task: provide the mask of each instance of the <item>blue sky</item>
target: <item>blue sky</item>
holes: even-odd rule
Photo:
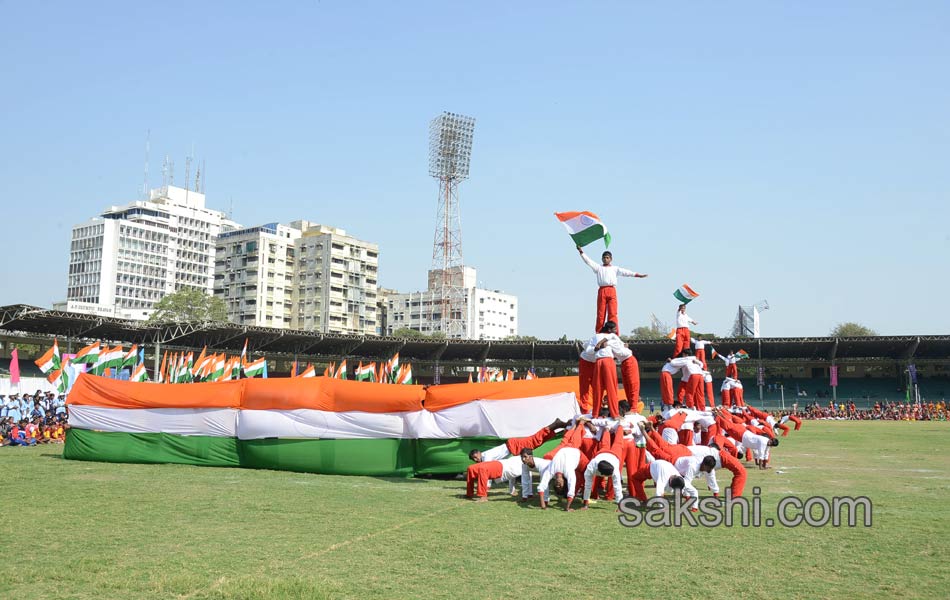
[[[461,187],[464,255],[484,286],[520,296],[521,333],[546,338],[588,336],[594,317],[595,284],[552,212],[592,209],[611,227],[616,264],[650,274],[649,279],[620,280],[621,329],[649,323],[650,314],[672,321],[675,288],[686,281],[702,295],[689,308],[703,331],[727,334],[738,306],[768,299],[772,307],[763,317],[764,336],[825,335],[838,322],[855,320],[886,334],[950,334],[950,311],[942,304],[950,289],[950,4],[939,2],[530,3],[358,2],[216,3],[29,3],[0,0],[0,195],[7,217],[0,222],[0,235],[12,257],[0,265],[0,304],[24,302],[47,306],[65,296],[69,228],[113,205],[137,199],[142,186],[146,130],[151,130],[151,182],[158,185],[163,155],[172,155],[180,182],[189,149],[207,161],[208,203],[247,225],[301,218],[337,226],[380,245],[380,284],[407,292],[423,287],[430,262],[438,185],[427,176],[427,122],[445,109],[477,118],[471,176]]]

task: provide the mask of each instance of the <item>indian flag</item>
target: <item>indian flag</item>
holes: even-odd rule
[[[145,368],[144,363],[139,363],[133,370],[129,380],[139,382],[144,382],[149,381],[149,377]]]
[[[400,384],[405,384],[412,385],[413,381],[411,365],[407,364],[400,368],[398,373],[396,379],[395,383]]]
[[[605,247],[609,246],[611,239],[606,227],[595,213],[587,211],[571,212],[555,213],[555,215],[571,236],[576,246],[583,247],[599,239],[604,238]]]
[[[387,385],[322,378],[251,378],[229,383],[177,386],[172,394],[168,387],[85,375],[77,379],[68,398],[70,431],[63,449],[64,459],[155,464],[162,463],[285,470],[340,475],[400,477],[456,474],[467,469],[469,450],[504,443],[507,439],[532,435],[555,419],[567,420],[577,413],[577,377],[546,378],[536,381],[518,381],[476,385],[454,384],[424,387],[420,385]],[[534,451],[539,456],[556,447],[559,442],[555,437]]]
[[[98,341],[83,348],[82,348],[70,362],[73,364],[94,364],[97,360],[100,350],[100,342]]]
[[[533,380],[537,378],[537,377],[533,369],[530,369],[526,374],[524,378],[524,380]]]
[[[316,377],[316,373],[315,369],[312,364],[308,364],[306,368],[302,373],[297,376],[303,378],[312,378]]]
[[[138,348],[136,344],[133,345],[128,352],[124,354],[122,362],[121,367],[133,367],[138,361]]]
[[[114,347],[107,347],[101,351],[92,371],[96,374],[104,373],[106,368],[121,368],[125,354],[121,345]]]
[[[735,357],[737,360],[748,359],[749,355],[745,350],[741,349],[735,353]]]
[[[245,377],[250,378],[260,376],[267,379],[267,365],[266,358],[260,358],[260,359],[250,362],[244,366],[244,373]]]
[[[334,376],[335,378],[344,380],[347,379],[347,366],[346,361],[344,358],[340,363],[339,367],[338,367]]]
[[[57,341],[54,337],[54,344],[47,352],[34,362],[44,374],[61,369],[61,359]]]
[[[399,353],[397,352],[387,363],[387,378],[394,382],[399,371]]]
[[[48,381],[56,387],[58,392],[63,393],[67,391],[69,386],[69,379],[67,374],[64,369],[58,368],[47,376]]]
[[[374,362],[363,365],[361,361],[356,372],[356,381],[372,381],[375,379],[376,363]]]
[[[696,292],[686,284],[684,284],[676,290],[673,295],[683,304],[687,304],[700,295]]]
[[[676,332],[675,328],[672,328],[668,334],[666,336],[667,339],[674,340],[676,337]]]

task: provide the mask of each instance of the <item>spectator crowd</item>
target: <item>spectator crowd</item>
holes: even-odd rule
[[[65,439],[65,432],[68,427],[67,420],[66,394],[57,395],[51,392],[44,393],[39,390],[32,395],[28,393],[20,394],[0,395],[0,446],[31,446],[50,443],[63,443]]]
[[[902,402],[876,402],[872,408],[866,409],[858,409],[852,400],[847,403],[839,403],[829,402],[826,406],[816,402],[806,406],[803,411],[798,413],[802,418],[816,420],[874,420],[897,421],[950,421],[950,406],[945,401],[916,403]]]

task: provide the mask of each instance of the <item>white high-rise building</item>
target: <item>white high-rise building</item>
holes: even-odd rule
[[[377,335],[377,315],[378,245],[350,237],[344,230],[303,221],[293,221],[290,226],[301,231],[301,235],[295,242],[295,282],[293,294],[292,328],[330,333],[370,335]]]
[[[500,340],[518,333],[518,297],[498,291],[476,287],[476,269],[464,266],[449,268],[453,286],[461,286],[464,295],[455,305],[460,306],[464,323],[461,339]],[[441,330],[443,304],[440,299],[439,284],[443,272],[431,269],[428,273],[428,287],[427,291],[391,295],[388,300],[387,321],[387,336],[402,328],[410,328],[426,334],[431,334]]]
[[[301,235],[300,229],[276,223],[224,232],[218,237],[215,264],[215,296],[222,299],[227,306],[228,320],[237,324],[285,328],[290,327],[293,306],[292,302],[295,262],[295,242]]]
[[[214,287],[216,240],[220,233],[237,227],[223,212],[206,208],[204,194],[178,187],[168,186],[151,191],[149,200],[111,207],[98,217],[73,227],[66,300],[56,306],[69,311],[143,320],[150,315],[155,304],[164,296],[184,288],[198,288],[212,295]]]

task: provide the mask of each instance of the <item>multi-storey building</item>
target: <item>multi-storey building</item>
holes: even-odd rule
[[[296,261],[291,322],[293,328],[331,333],[342,333],[372,335],[377,334],[377,310],[378,246],[349,236],[342,229],[296,220],[289,225],[301,231],[301,235],[295,242]]]
[[[57,305],[69,311],[141,319],[147,318],[158,301],[166,295],[184,288],[198,288],[211,295],[214,285],[215,242],[220,233],[236,226],[222,212],[206,208],[204,194],[178,187],[168,186],[151,191],[149,200],[111,207],[98,217],[73,227],[70,254],[66,301]]]
[[[442,312],[447,309],[451,310],[464,321],[463,330],[457,337],[464,339],[498,340],[518,334],[518,297],[495,290],[490,290],[477,287],[476,270],[472,267],[452,267],[448,273],[453,285],[462,288],[462,295],[458,298],[444,300],[440,292],[440,285],[443,272],[431,269],[428,273],[428,287],[426,291],[403,294],[394,294],[389,296],[387,308],[387,336],[402,328],[410,328],[426,334],[442,331]]]
[[[291,322],[295,261],[295,241],[302,235],[299,229],[276,223],[224,232],[218,237],[215,261],[215,296],[222,299],[227,307],[229,321],[240,324],[283,328],[290,327]]]

